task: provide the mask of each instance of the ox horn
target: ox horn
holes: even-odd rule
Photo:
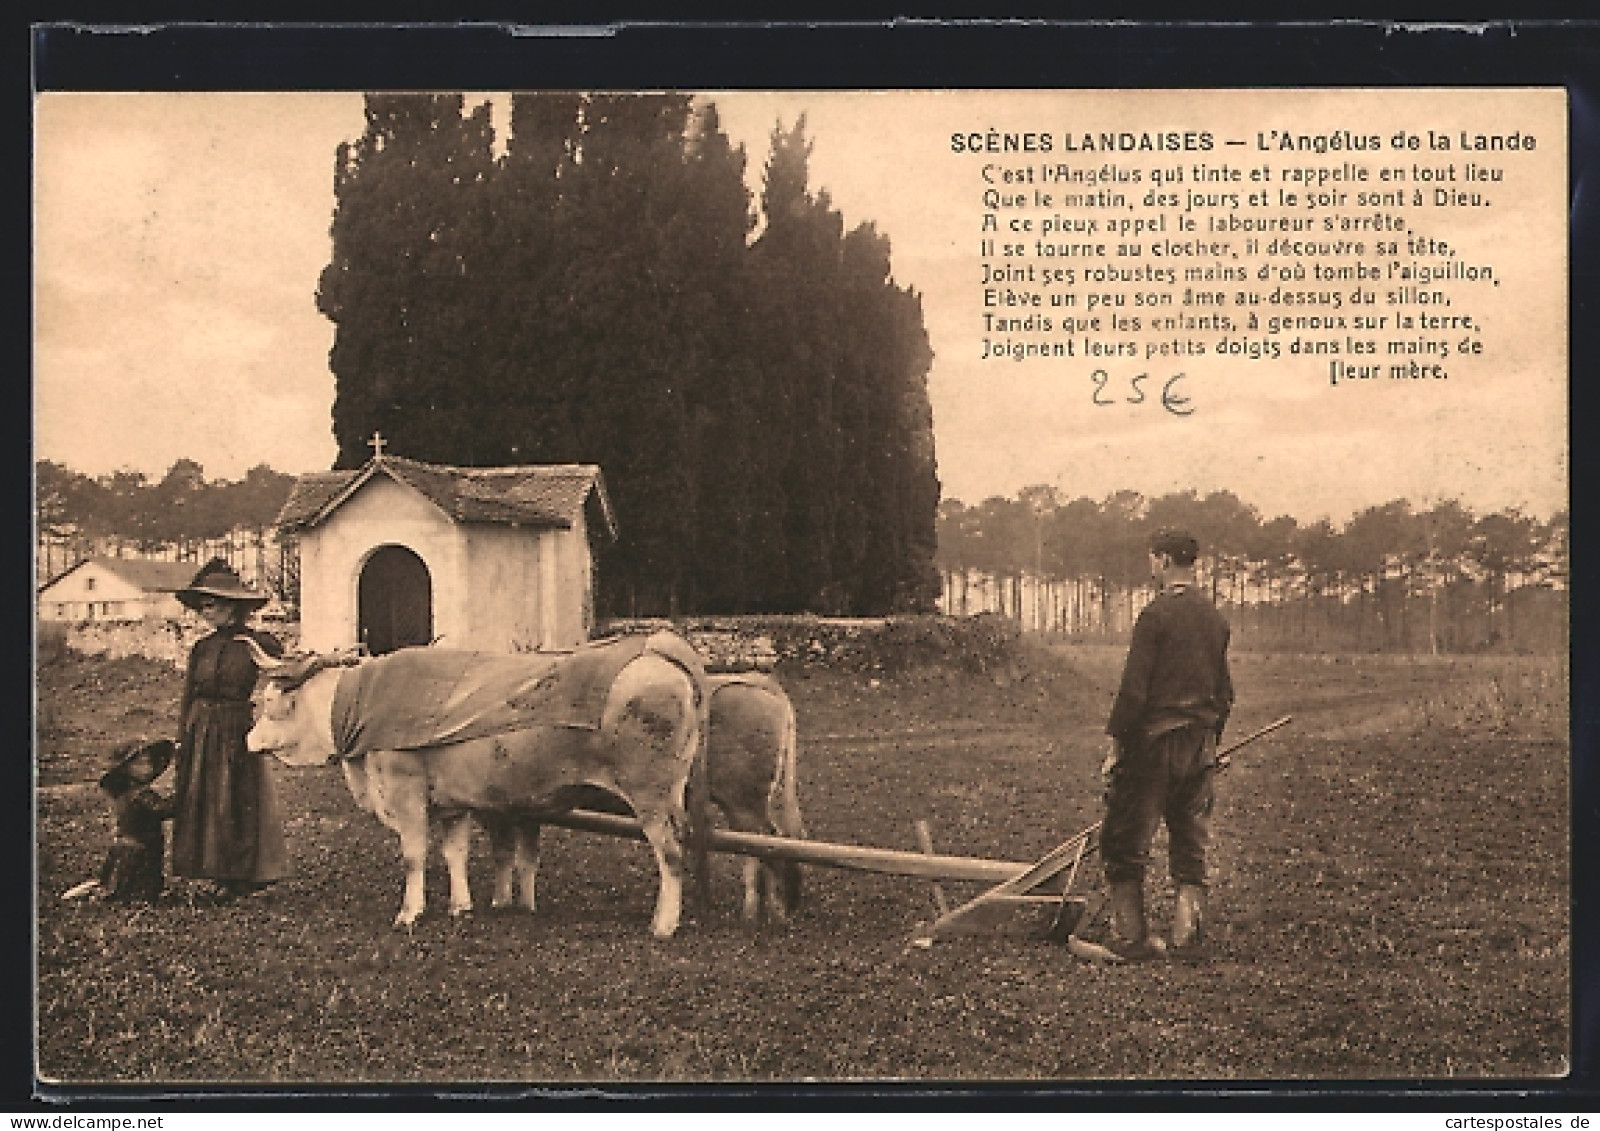
[[[250,651],[254,662],[258,669],[265,671],[273,671],[285,667],[285,662],[268,654],[257,641],[247,635],[238,637],[247,647]]]

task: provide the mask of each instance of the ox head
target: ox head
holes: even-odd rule
[[[332,760],[336,752],[332,732],[332,705],[340,668],[360,662],[357,653],[307,654],[274,659],[246,638],[258,667],[265,677],[257,699],[257,717],[246,739],[250,751],[269,751],[288,765],[322,764]]]

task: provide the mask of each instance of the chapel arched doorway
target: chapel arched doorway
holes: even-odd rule
[[[416,553],[402,546],[386,545],[375,551],[363,566],[358,585],[358,638],[372,655],[381,655],[406,646],[429,644],[433,638],[432,593],[431,576],[426,565]]]

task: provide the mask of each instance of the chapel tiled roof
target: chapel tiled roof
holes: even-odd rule
[[[572,464],[490,468],[463,468],[428,464],[395,456],[379,455],[359,469],[301,475],[277,516],[278,531],[291,534],[320,524],[375,474],[385,474],[429,499],[454,521],[571,528],[586,506],[596,507],[595,524],[609,537],[615,537],[614,519],[598,466]]]

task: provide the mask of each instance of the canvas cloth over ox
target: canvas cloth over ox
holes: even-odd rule
[[[587,645],[570,653],[501,655],[425,648],[403,649],[344,672],[334,695],[332,718],[333,736],[339,755],[346,758],[362,757],[374,751],[428,749],[538,726],[598,729],[609,691],[620,671],[648,648],[660,652],[664,640],[639,636]]]

